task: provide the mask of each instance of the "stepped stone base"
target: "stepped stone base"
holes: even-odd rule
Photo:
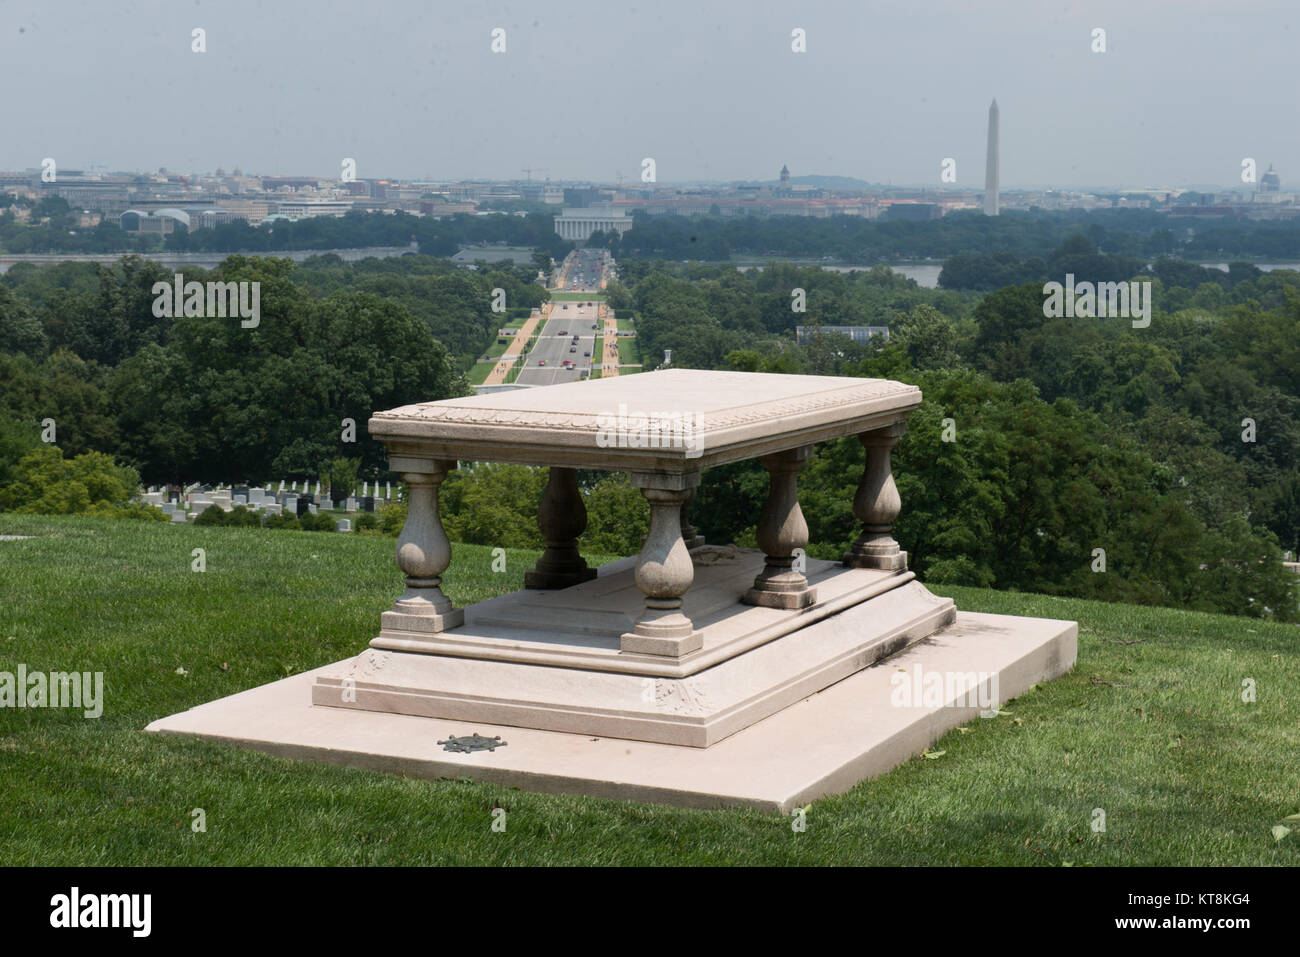
[[[259,687],[151,723],[146,731],[208,738],[277,755],[426,778],[464,777],[508,787],[703,808],[739,806],[784,813],[824,795],[839,793],[916,755],[951,728],[979,719],[979,713],[1071,669],[1076,657],[1077,626],[1073,622],[957,612],[955,621],[886,660],[865,668],[705,748],[467,721],[313,705],[311,699],[317,679],[339,674],[340,663]],[[928,687],[921,675],[978,675],[981,690],[994,692],[987,701],[972,702],[968,693],[917,696],[903,704],[898,699],[903,682]],[[438,742],[475,733],[504,741],[494,751],[446,752]]]
[[[319,673],[311,693],[314,705],[397,713],[649,741],[705,748],[929,635],[952,621],[956,611],[951,600],[936,598],[914,579],[845,611],[779,637],[692,675],[677,677],[539,666],[531,663],[372,649]]]

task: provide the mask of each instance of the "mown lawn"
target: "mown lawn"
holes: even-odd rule
[[[1300,828],[1276,841],[1272,828],[1300,808],[1300,629],[1242,619],[961,588],[937,589],[970,610],[1077,619],[1082,626],[1076,671],[1005,706],[1007,714],[952,732],[934,745],[938,759],[914,759],[886,776],[812,805],[802,834],[786,818],[747,811],[695,811],[575,797],[549,796],[460,781],[425,781],[284,760],[207,743],[143,734],[141,728],[161,716],[356,653],[372,636],[380,613],[400,590],[390,538],[321,533],[182,527],[108,520],[0,515],[0,534],[33,534],[32,540],[0,542],[0,669],[104,671],[107,705],[98,721],[67,710],[0,710],[0,864],[1150,864],[1300,864]],[[507,574],[493,574],[489,548],[457,545],[446,591],[461,605],[517,586],[536,555],[509,552]],[[495,806],[509,811],[504,834],[490,830]],[[207,830],[196,834],[189,825],[194,808],[204,808]],[[191,572],[192,549],[205,548],[207,571]],[[1240,701],[1243,680],[1254,679],[1256,703]],[[1107,815],[1104,834],[1089,828],[1098,807]]]

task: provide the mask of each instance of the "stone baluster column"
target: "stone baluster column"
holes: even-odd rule
[[[693,487],[689,492],[689,497],[681,507],[680,522],[682,538],[688,550],[696,548],[705,544],[705,538],[698,533],[698,529],[689,521],[688,511],[695,499],[697,490]]]
[[[766,565],[742,600],[749,604],[785,609],[798,609],[816,603],[816,589],[810,588],[802,569],[796,567],[795,551],[806,549],[809,532],[797,499],[797,477],[812,455],[812,445],[764,456],[761,461],[769,474],[769,495],[756,528],[756,539],[766,556]]]
[[[587,527],[587,513],[573,468],[551,467],[539,510],[538,524],[547,547],[533,570],[525,572],[525,589],[560,589],[596,578],[596,570],[588,567],[578,550],[577,540]]]
[[[891,534],[892,524],[901,512],[901,501],[891,470],[891,451],[905,432],[905,424],[900,422],[887,427],[859,434],[858,438],[864,447],[866,458],[863,475],[853,501],[854,514],[863,524],[862,531],[842,560],[845,564],[853,567],[892,570],[907,568],[907,554],[901,550]]]
[[[682,596],[689,590],[694,578],[693,563],[681,533],[681,510],[699,483],[699,472],[680,475],[666,475],[654,473],[631,473],[632,484],[641,489],[650,506],[650,527],[635,568],[635,582],[646,597],[643,612],[631,631],[621,636],[620,648],[623,652],[681,657],[702,647],[702,637],[682,610]]]
[[[438,510],[438,489],[448,472],[456,467],[456,461],[434,460],[430,472],[402,472],[408,489],[406,520],[398,540],[396,554],[397,565],[405,575],[406,591],[395,603],[392,611],[384,614],[385,624],[405,629],[432,632],[445,631],[463,624],[465,611],[454,607],[441,590],[442,574],[450,564],[451,550]]]

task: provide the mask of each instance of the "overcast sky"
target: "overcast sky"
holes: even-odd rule
[[[505,4],[475,0],[263,0],[86,0],[0,0],[0,169],[25,169],[53,156],[61,168],[210,170],[337,176],[344,156],[356,158],[358,177],[513,178],[531,165],[534,178],[606,180],[638,178],[643,157],[654,157],[659,181],[773,179],[784,162],[794,174],[839,174],[881,183],[938,185],[943,158],[957,159],[957,186],[982,187],[988,104],[996,96],[1000,107],[1002,187],[1239,185],[1242,157],[1277,165],[1285,190],[1300,179],[1300,28],[1296,0],[1130,0],[1078,3],[1026,0],[868,2],[645,0],[628,5],[592,0],[535,0]],[[191,53],[191,30],[205,29],[207,52]],[[1092,53],[1092,30],[1105,28],[1107,53]],[[793,29],[806,30],[807,53],[791,52]],[[506,53],[492,53],[492,29],[505,29]]]

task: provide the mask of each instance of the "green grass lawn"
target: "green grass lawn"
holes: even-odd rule
[[[466,373],[466,378],[470,385],[482,385],[485,381],[487,377],[495,366],[495,362],[476,362]]]
[[[617,342],[620,365],[641,363],[641,358],[635,337],[620,337]]]
[[[354,654],[375,634],[379,614],[401,590],[392,537],[195,527],[84,518],[0,515],[0,534],[33,534],[32,540],[0,542],[0,669],[103,671],[106,705],[98,721],[69,710],[0,710],[0,863],[12,865],[273,864],[1091,864],[1300,865],[1300,829],[1276,842],[1271,828],[1300,809],[1299,630],[1245,619],[962,588],[943,588],[963,609],[1073,619],[1081,625],[1076,671],[1003,707],[1007,714],[950,733],[932,747],[943,756],[909,761],[892,773],[810,806],[805,833],[794,833],[785,817],[740,810],[696,811],[577,797],[551,796],[456,780],[426,781],[281,759],[204,742],[143,734],[142,727],[159,717]],[[445,589],[459,605],[518,587],[536,553],[508,552],[508,574],[492,574],[490,548],[457,545]],[[508,809],[506,833],[490,830],[495,806]],[[191,572],[191,551],[205,548],[207,571]],[[1255,681],[1257,703],[1240,702],[1242,680]],[[1094,807],[1106,812],[1106,833],[1090,830]],[[206,812],[206,833],[190,829],[195,807]]]

